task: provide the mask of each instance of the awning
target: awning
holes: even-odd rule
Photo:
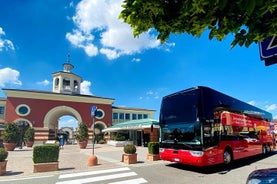
[[[133,120],[121,123],[116,124],[112,126],[102,130],[102,132],[114,132],[120,130],[141,130],[145,128],[151,128],[152,124],[153,126],[153,128],[159,128],[159,122],[157,120],[151,119],[140,119],[138,120]]]

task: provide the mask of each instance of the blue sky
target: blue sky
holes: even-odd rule
[[[156,39],[157,35],[152,29],[137,38],[133,38],[132,31],[129,26],[117,18],[121,8],[122,0],[66,0],[62,1],[52,0],[37,1],[29,0],[14,0],[12,1],[0,1],[0,88],[9,88],[45,90],[52,91],[52,73],[63,70],[62,64],[67,61],[67,56],[69,52],[71,62],[75,67],[73,72],[83,78],[82,93],[111,98],[116,98],[114,106],[138,107],[156,110],[155,118],[158,119],[160,105],[162,97],[173,92],[200,85],[210,87],[270,112],[277,118],[277,97],[276,93],[277,65],[267,66],[260,60],[258,44],[253,44],[248,48],[238,46],[230,50],[232,34],[221,42],[208,39],[208,34],[204,33],[199,39],[185,34],[171,36],[167,43],[162,44]],[[6,97],[1,90],[0,97]]]

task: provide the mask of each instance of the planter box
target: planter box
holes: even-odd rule
[[[34,164],[34,168],[33,172],[35,173],[40,172],[42,172],[57,171],[58,169],[58,162],[51,162],[47,163],[40,163]]]
[[[14,149],[15,149],[17,144],[15,143],[6,143],[4,142],[3,144],[5,149],[7,150],[5,151],[14,151]]]
[[[123,162],[127,164],[133,164],[137,163],[137,153],[133,154],[123,154],[122,157],[122,162]]]
[[[146,158],[147,156],[147,160],[154,161],[160,160],[160,155],[158,154],[150,154],[148,152]]]
[[[2,162],[0,162],[0,176],[7,174],[6,173],[7,160],[6,160]]]
[[[117,147],[122,147],[127,144],[133,144],[133,141],[119,141],[109,140],[108,139],[107,144],[110,145]]]

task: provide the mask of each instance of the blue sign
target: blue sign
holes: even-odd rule
[[[97,109],[97,107],[95,106],[91,106],[91,117],[95,117],[95,113]]]
[[[259,44],[260,46],[260,52],[261,58],[262,60],[273,57],[277,55],[277,37],[275,36],[271,37],[270,38],[265,40]]]

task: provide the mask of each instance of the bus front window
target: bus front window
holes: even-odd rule
[[[198,122],[186,122],[188,123],[172,124],[168,124],[163,127],[162,128],[162,142],[165,143],[181,144],[192,145],[200,145],[201,143],[201,130],[200,123]]]

